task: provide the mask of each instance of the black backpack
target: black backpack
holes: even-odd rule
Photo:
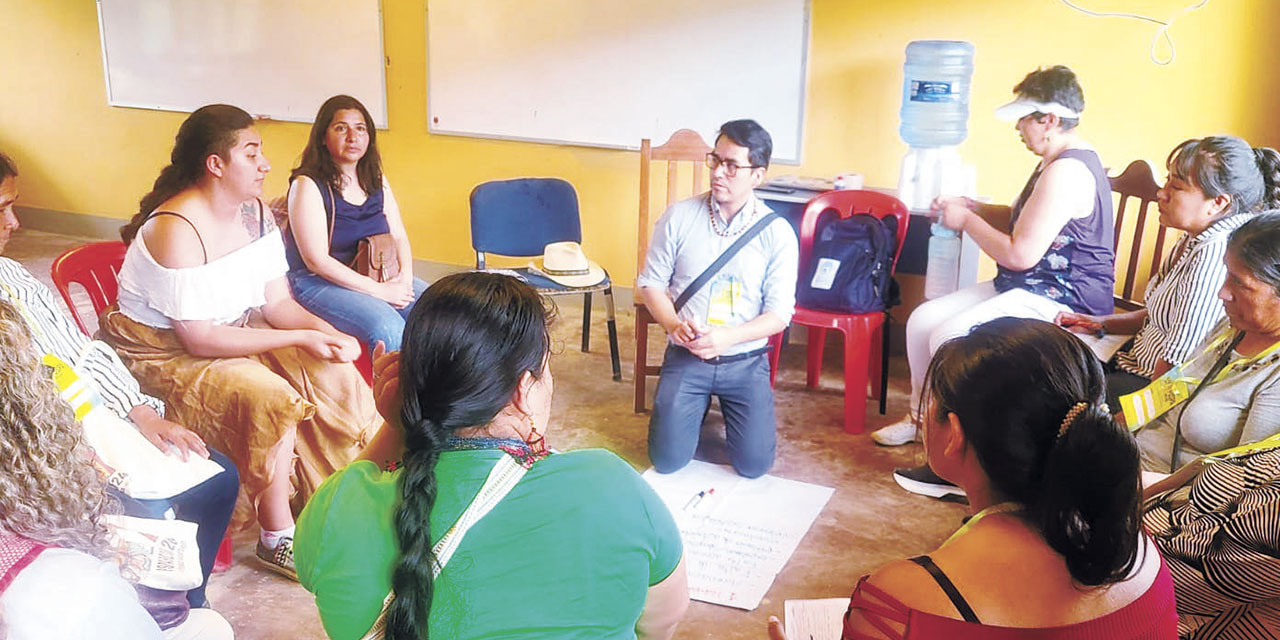
[[[844,219],[825,214],[819,219],[808,264],[802,265],[803,271],[796,293],[798,305],[811,309],[841,313],[864,313],[880,311],[900,303],[898,286],[891,273],[896,246],[897,219],[893,215],[880,219],[868,214],[856,214]]]

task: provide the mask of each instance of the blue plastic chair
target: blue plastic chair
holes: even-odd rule
[[[547,178],[521,178],[509,180],[486,182],[474,188],[469,198],[472,245],[476,253],[476,269],[486,269],[486,253],[519,257],[541,256],[546,244],[569,241],[580,243],[582,237],[577,195],[572,185],[563,179]],[[583,295],[582,351],[589,351],[590,319],[593,292],[602,292],[605,296],[613,380],[622,381],[613,294],[607,271],[603,282],[592,286],[576,288],[562,285],[526,268],[511,269],[518,272],[544,296]]]

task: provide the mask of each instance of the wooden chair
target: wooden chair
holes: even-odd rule
[[[1131,242],[1126,261],[1122,263],[1117,255],[1117,293],[1115,297],[1117,310],[1132,311],[1142,307],[1142,300],[1137,297],[1143,290],[1138,287],[1142,275],[1141,282],[1146,282],[1159,268],[1164,256],[1169,229],[1156,220],[1155,240],[1146,269],[1140,274],[1139,269],[1142,263],[1144,239],[1148,234],[1148,215],[1151,204],[1155,201],[1159,186],[1155,179],[1153,166],[1145,160],[1135,160],[1129,164],[1121,174],[1109,178],[1111,190],[1120,197],[1115,212],[1115,236],[1113,248],[1118,254],[1122,235],[1125,228],[1126,212],[1134,210],[1128,205],[1136,203],[1136,218],[1132,226]]]
[[[652,226],[650,219],[650,176],[653,161],[666,162],[666,196],[664,209],[683,197],[679,187],[680,162],[687,162],[692,169],[691,191],[684,194],[684,198],[696,193],[704,186],[705,156],[713,150],[696,131],[680,128],[662,145],[653,148],[649,139],[642,139],[640,150],[638,238],[636,275],[640,274],[643,269],[650,241]],[[645,411],[647,377],[659,375],[660,365],[649,364],[647,357],[648,329],[655,321],[643,303],[637,287],[634,303],[636,323],[635,332],[636,339],[634,409],[637,413]]]
[[[662,145],[654,147],[649,139],[642,139],[640,150],[639,212],[638,220],[637,275],[643,270],[652,231],[650,188],[652,163],[666,162],[666,184],[664,209],[677,201],[706,189],[704,173],[706,155],[713,150],[696,131],[680,128]],[[655,321],[641,300],[637,289],[634,302],[636,323],[635,329],[636,347],[634,382],[634,411],[638,413],[646,411],[646,377],[660,375],[660,365],[650,364],[647,357],[648,329]],[[691,191],[682,193],[680,189],[680,165],[684,161],[692,167]],[[776,377],[778,349],[770,349],[771,384]],[[780,344],[782,333],[770,338],[770,345]]]

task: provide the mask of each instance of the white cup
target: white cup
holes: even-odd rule
[[[839,175],[834,178],[834,188],[838,190],[855,190],[862,189],[864,185],[864,179],[862,175],[858,173],[848,173]]]

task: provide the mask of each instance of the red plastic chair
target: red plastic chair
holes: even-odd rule
[[[74,283],[82,285],[89,296],[95,315],[115,302],[118,296],[117,277],[126,252],[126,245],[118,240],[85,244],[68,250],[53,261],[51,268],[51,278],[78,326],[86,335],[90,333],[71,295],[70,285]]]
[[[844,431],[853,434],[863,433],[865,426],[866,394],[869,369],[873,360],[877,365],[878,390],[883,414],[884,383],[887,379],[887,368],[882,359],[887,353],[885,326],[888,311],[857,314],[842,314],[808,309],[797,305],[792,323],[809,327],[807,353],[806,383],[810,388],[818,385],[827,330],[834,329],[843,332],[845,345],[844,364]],[[868,214],[881,219],[890,216],[897,217],[897,245],[891,271],[896,270],[897,256],[901,255],[910,216],[906,205],[892,196],[874,191],[860,190],[829,191],[811,200],[806,207],[800,229],[799,265],[809,264],[817,222],[823,214],[833,210],[842,220],[856,214]],[[777,359],[781,346],[779,341],[774,348],[773,359]]]
[[[373,376],[372,367],[371,354],[366,345],[362,341],[360,355],[353,363],[368,385],[372,386]]]
[[[95,314],[99,314],[107,307],[115,303],[118,297],[117,277],[126,251],[126,245],[119,241],[106,241],[86,244],[71,249],[56,258],[51,266],[51,277],[77,325],[86,335],[90,333],[71,295],[70,285],[74,283],[83,286],[89,296]],[[372,384],[372,371],[371,354],[362,343],[360,357],[353,363],[367,383]]]
[[[72,318],[86,335],[90,334],[71,296],[70,285],[74,283],[82,285],[88,294],[95,314],[99,314],[106,308],[115,303],[118,297],[118,274],[122,266],[127,246],[121,241],[105,241],[86,244],[71,249],[58,256],[51,265],[51,278],[72,314]],[[226,572],[233,563],[233,549],[230,531],[221,541],[212,571],[216,573]]]

